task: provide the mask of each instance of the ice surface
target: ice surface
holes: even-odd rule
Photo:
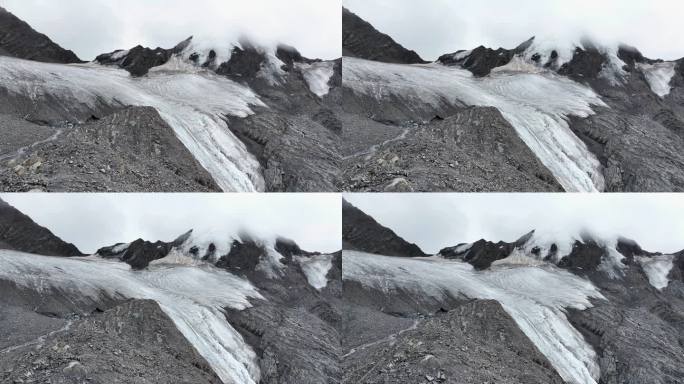
[[[256,354],[237,331],[226,320],[222,309],[231,308],[241,310],[250,307],[249,298],[264,299],[249,281],[208,265],[199,267],[183,266],[154,266],[142,271],[133,271],[126,263],[104,260],[96,257],[80,258],[63,258],[33,255],[12,251],[0,250],[0,279],[15,282],[18,286],[46,294],[60,294],[75,302],[95,301],[102,297],[103,293],[115,298],[154,299],[187,339],[207,361],[224,383],[239,384],[254,384],[259,382],[260,375]]]
[[[673,266],[674,255],[658,255],[660,256],[646,257],[636,257],[637,261],[640,263],[649,280],[650,284],[659,290],[661,290],[667,287],[669,283],[668,275]]]
[[[670,83],[675,74],[676,62],[663,62],[651,65],[638,63],[637,65],[644,75],[651,89],[654,93],[662,98],[668,95],[672,89]]]
[[[581,334],[569,322],[564,311],[568,308],[585,309],[591,307],[590,298],[604,298],[601,294],[589,281],[550,265],[539,267],[530,266],[503,268],[479,272],[467,263],[447,260],[436,257],[415,259],[380,256],[352,251],[343,251],[343,279],[358,282],[365,286],[385,292],[390,292],[401,289],[438,299],[452,298],[463,298],[492,299],[498,301],[517,323],[520,328],[549,360],[564,380],[574,384],[595,384],[600,373],[596,354]]]
[[[537,73],[494,73],[484,78],[475,78],[468,71],[455,67],[448,67],[437,64],[417,65],[390,64],[345,57],[343,65],[344,86],[358,93],[389,101],[393,98],[405,99],[408,104],[429,104],[437,108],[445,102],[455,105],[493,106],[500,110],[503,116],[513,126],[520,137],[567,191],[600,191],[604,189],[604,181],[599,161],[570,129],[567,120],[568,116],[588,117],[593,114],[592,105],[607,107],[597,94],[590,88],[548,71]]]
[[[54,103],[54,99],[59,100],[59,106],[69,111],[86,115],[102,102],[112,106],[126,105],[151,106],[157,109],[161,116],[173,129],[179,139],[225,191],[263,191],[265,186],[258,161],[246,148],[243,143],[230,132],[224,120],[225,115],[245,117],[253,113],[250,106],[265,106],[251,89],[206,70],[197,72],[153,71],[147,76],[140,78],[133,78],[124,70],[92,64],[78,65],[66,65],[42,63],[5,57],[0,57],[0,87],[19,95],[28,96],[35,103]]]
[[[311,64],[297,64],[297,66],[300,70],[312,93],[313,93],[319,97],[322,97],[329,93],[330,87],[329,82],[334,73],[334,62],[328,61],[318,62]]]
[[[295,260],[299,263],[310,285],[316,289],[320,290],[327,286],[328,282],[327,275],[332,267],[332,263],[333,255],[329,254],[324,254],[322,255],[315,255],[310,257],[300,256],[295,256]]]

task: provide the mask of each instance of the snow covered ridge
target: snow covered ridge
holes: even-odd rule
[[[587,280],[551,265],[498,268],[481,272],[476,271],[468,264],[436,257],[426,258],[404,258],[380,256],[352,251],[343,251],[343,280],[358,282],[366,287],[387,293],[400,289],[428,298],[439,300],[451,298],[489,299],[499,301],[521,329],[547,358],[565,381],[575,384],[596,384],[600,374],[596,353],[567,319],[564,309],[573,308],[582,310],[591,307],[590,298],[604,299],[600,292]]]
[[[475,78],[469,71],[456,67],[447,67],[441,64],[413,65],[390,64],[345,57],[343,61],[343,85],[356,93],[368,96],[380,101],[391,102],[398,99],[409,105],[429,105],[437,109],[445,103],[456,107],[466,105],[496,107],[513,127],[521,138],[545,166],[549,169],[566,191],[594,192],[603,190],[605,184],[599,160],[571,130],[567,121],[568,116],[587,117],[594,114],[592,106],[608,107],[592,89],[550,71],[535,73],[521,73],[514,75],[498,72],[483,78]]]
[[[240,383],[255,384],[259,382],[260,374],[256,354],[235,329],[225,320],[224,307],[240,310],[250,307],[249,299],[264,299],[249,281],[207,264],[199,266],[152,266],[142,271],[134,271],[126,264],[94,257],[65,258],[34,255],[12,251],[0,250],[0,280],[12,281],[22,288],[46,294],[62,295],[73,302],[96,302],[105,296],[118,299],[130,298],[155,300],[187,339],[205,359],[224,383]]]
[[[253,114],[251,106],[265,106],[256,93],[247,87],[208,71],[178,73],[162,71],[155,71],[144,77],[133,78],[124,70],[92,64],[78,65],[65,65],[41,63],[5,57],[0,57],[0,87],[17,96],[30,98],[33,103],[55,105],[55,100],[59,101],[59,107],[64,109],[63,114],[69,116],[88,116],[104,103],[112,107],[131,105],[138,106],[151,106],[157,109],[161,116],[173,129],[176,135],[224,191],[264,191],[265,185],[258,161],[247,149],[244,144],[227,129],[224,115],[243,117]]]

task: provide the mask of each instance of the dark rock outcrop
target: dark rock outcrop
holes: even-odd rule
[[[51,63],[80,63],[82,62],[72,51],[64,49],[44,35],[35,31],[31,26],[0,6],[0,55],[12,56],[18,58]]]
[[[127,246],[122,246],[122,244],[117,244],[113,246],[105,247],[98,250],[97,254],[105,258],[116,258],[130,265],[134,269],[144,269],[153,261],[166,257],[172,249],[181,245],[191,236],[192,229],[171,242],[167,242],[157,241],[153,243],[142,239],[138,239],[132,242]]]
[[[405,257],[420,257],[427,255],[415,244],[409,243],[400,237],[392,230],[379,224],[376,220],[351,204],[344,199],[342,208],[343,218],[343,248],[349,250],[357,250],[365,252],[383,255]]]
[[[415,52],[407,49],[394,41],[391,37],[378,31],[370,24],[362,19],[344,7],[342,11],[343,29],[343,39],[342,43],[344,56],[350,56],[365,59],[393,63],[413,64],[426,62]]]
[[[32,219],[4,201],[0,198],[0,249],[8,249],[22,252],[53,256],[84,256],[73,244],[67,243],[53,234],[50,230],[35,223]]]
[[[464,243],[454,247],[450,247],[440,250],[439,254],[448,259],[459,259],[469,263],[477,270],[483,270],[489,268],[493,262],[503,259],[509,256],[512,251],[517,247],[523,246],[533,236],[534,232],[533,230],[513,243],[509,243],[501,241],[495,243],[481,239],[474,243],[469,247],[464,247]]]
[[[133,76],[138,77],[146,75],[151,68],[165,64],[173,55],[182,52],[192,40],[192,36],[171,49],[166,49],[158,47],[154,49],[143,47],[139,45],[131,49],[126,53],[119,50],[109,53],[102,54],[96,57],[95,61],[104,65],[115,65],[126,70]]]

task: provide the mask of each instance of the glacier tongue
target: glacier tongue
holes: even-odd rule
[[[154,266],[142,271],[133,271],[124,263],[104,260],[97,257],[77,258],[63,258],[33,255],[12,251],[0,250],[0,279],[14,282],[20,287],[46,294],[59,294],[74,302],[100,299],[103,293],[115,298],[154,299],[187,339],[205,359],[224,383],[237,384],[254,384],[259,382],[260,375],[256,354],[237,331],[229,324],[222,312],[224,308],[244,309],[250,306],[249,298],[264,299],[250,282],[209,265],[199,267],[185,266]]]
[[[589,281],[552,266],[536,267],[531,266],[498,268],[482,272],[475,271],[469,264],[457,261],[451,261],[436,257],[417,259],[380,256],[352,251],[343,251],[343,280],[356,281],[367,287],[385,292],[401,289],[438,299],[464,297],[482,299],[492,299],[498,301],[513,318],[521,329],[547,358],[565,381],[575,384],[595,384],[600,373],[596,354],[581,334],[570,324],[564,312],[568,308],[585,309],[591,307],[590,298],[604,298],[601,294]]]
[[[394,98],[431,105],[437,108],[446,101],[454,105],[492,106],[497,108],[538,158],[553,174],[565,190],[573,192],[591,192],[603,190],[605,185],[600,163],[587,147],[571,130],[567,121],[568,116],[586,117],[593,114],[592,105],[607,107],[597,94],[587,87],[548,71],[537,73],[508,73],[504,71],[496,72],[485,78],[474,78],[468,71],[454,67],[448,67],[437,64],[417,65],[390,64],[345,57],[343,65],[344,86],[354,91],[377,99],[390,101]]]
[[[102,103],[112,106],[129,105],[154,107],[173,129],[179,139],[210,174],[224,191],[241,192],[264,191],[265,185],[258,161],[228,129],[224,120],[225,115],[245,117],[253,113],[250,106],[264,106],[258,95],[248,88],[208,71],[184,72],[157,70],[142,78],[132,78],[124,70],[92,64],[78,65],[49,64],[4,57],[0,57],[0,86],[17,95],[29,97],[34,104],[53,103],[57,100],[60,108],[64,108],[70,114],[86,114]]]

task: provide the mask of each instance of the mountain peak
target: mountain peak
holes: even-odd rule
[[[415,51],[409,50],[400,45],[389,36],[377,30],[369,23],[343,6],[342,14],[343,20],[343,55],[348,56],[377,61],[393,63],[411,64],[426,63]]]
[[[18,58],[43,62],[68,64],[71,63],[83,63],[72,51],[65,49],[55,43],[47,36],[36,31],[27,23],[23,21],[5,9],[0,6],[0,55],[10,56]]]

